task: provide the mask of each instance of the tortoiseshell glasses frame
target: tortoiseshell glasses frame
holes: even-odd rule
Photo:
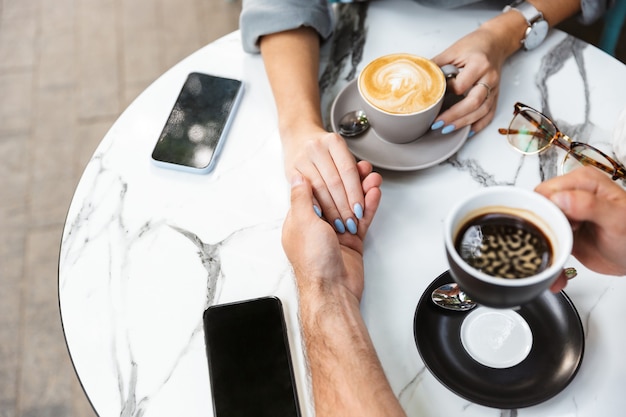
[[[500,128],[499,133],[506,135],[509,142],[516,150],[528,155],[538,153],[553,145],[557,146],[567,152],[564,162],[565,164],[570,156],[583,165],[591,165],[609,174],[613,180],[626,179],[626,168],[621,164],[598,149],[586,143],[573,141],[570,137],[562,133],[551,119],[533,108],[519,102],[514,105],[514,116],[508,129]]]

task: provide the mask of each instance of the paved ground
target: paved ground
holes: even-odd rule
[[[241,1],[204,0],[0,0],[0,417],[86,417],[95,415],[83,393],[72,368],[64,342],[59,316],[57,294],[57,260],[63,223],[73,192],[83,169],[100,140],[127,105],[146,87],[168,68],[203,45],[237,28]],[[599,26],[582,30],[574,24],[567,27],[586,40],[597,41]]]
[[[0,417],[86,417],[95,415],[84,395],[73,370],[64,342],[58,310],[57,287],[57,260],[63,223],[73,192],[85,165],[99,142],[116,119],[132,100],[163,72],[184,57],[211,41],[236,29],[241,5],[241,1],[207,0],[0,0]]]

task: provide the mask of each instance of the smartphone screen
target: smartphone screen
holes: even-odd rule
[[[243,90],[241,81],[194,72],[189,74],[184,84],[158,140],[152,154],[153,161],[159,165],[199,173],[205,173],[210,171],[213,167],[222,145],[235,109]]]
[[[299,405],[294,380],[283,309],[280,300],[274,296],[209,307],[204,314],[205,337],[215,417],[300,417]]]

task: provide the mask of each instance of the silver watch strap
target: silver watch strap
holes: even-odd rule
[[[517,1],[508,6],[503,9],[503,12],[506,12],[510,10],[515,10],[522,14],[525,19],[530,26],[535,21],[540,18],[543,18],[543,14],[536,8],[530,3],[522,0],[523,1]]]

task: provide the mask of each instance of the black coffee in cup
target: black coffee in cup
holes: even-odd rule
[[[462,225],[455,239],[455,247],[458,253],[465,262],[474,268],[491,276],[510,279],[524,278],[536,275],[550,266],[553,258],[553,249],[549,239],[540,227],[523,217],[510,213],[488,212],[472,217]]]

